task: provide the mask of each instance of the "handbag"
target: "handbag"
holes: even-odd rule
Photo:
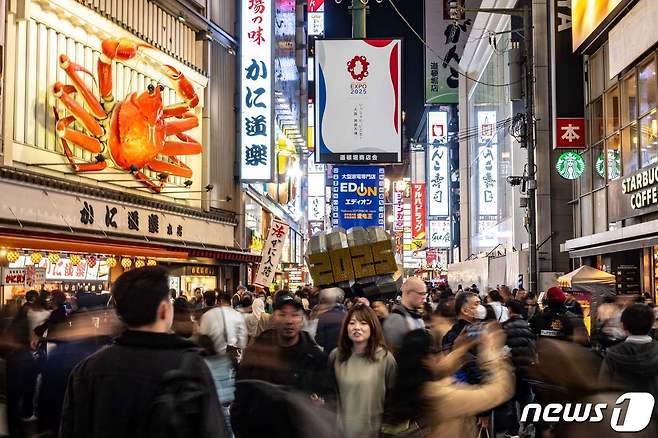
[[[241,359],[242,353],[242,349],[234,345],[230,345],[228,341],[228,335],[227,328],[224,311],[222,307],[220,307],[220,312],[222,315],[222,320],[224,331],[224,335],[226,346],[226,355],[230,360],[235,370],[238,365]]]

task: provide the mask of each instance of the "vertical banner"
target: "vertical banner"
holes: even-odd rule
[[[364,227],[375,226],[384,226],[384,168],[377,166],[333,166],[332,177],[332,225],[348,229],[358,226]]]
[[[325,178],[325,165],[315,163],[312,155],[308,157],[307,166],[307,185],[308,200],[307,219],[312,222],[319,221],[324,221],[326,216],[325,207],[326,203],[325,198],[325,189],[326,185]]]
[[[448,13],[448,4],[450,0],[425,0],[425,39],[427,43],[425,50],[425,100],[426,104],[458,103],[458,85],[459,79],[458,74],[459,64],[468,36],[471,20],[467,19],[459,22],[450,19]],[[459,0],[462,5],[465,1]]]
[[[272,282],[283,252],[286,236],[288,235],[289,227],[286,223],[277,218],[273,218],[268,234],[266,243],[263,250],[256,278],[254,284],[262,287],[269,286]]]
[[[316,36],[324,34],[324,0],[308,0],[308,36]],[[311,65],[309,63],[309,68]]]
[[[479,187],[479,202],[478,206],[480,216],[496,216],[498,212],[497,198],[498,192],[497,144],[496,111],[479,111],[477,116],[478,122],[478,140],[479,144],[478,165]]]
[[[428,146],[427,150],[428,156],[427,180],[428,210],[429,216],[449,216],[449,166],[447,140],[447,112],[443,111],[430,111],[427,116],[427,132]]]
[[[401,161],[402,138],[401,101],[401,40],[394,39],[360,40],[325,40],[315,41],[315,92],[316,100],[315,111],[316,161],[323,163],[343,163],[347,164],[368,163],[396,163]]]
[[[404,200],[405,190],[405,183],[402,181],[397,181],[394,183],[393,202],[394,219],[393,228],[396,245],[396,256],[399,263],[402,263],[403,245],[403,237],[405,221],[405,209],[404,211],[405,204]]]
[[[273,77],[272,71],[273,9],[273,1],[254,2],[253,0],[241,0],[242,9],[240,53],[240,85],[241,89],[240,114],[240,136],[241,140],[240,165],[241,180],[247,182],[254,181],[271,181],[273,177],[273,110],[272,99]]]
[[[426,209],[425,207],[426,191],[424,183],[415,183],[411,185],[411,210],[412,222],[411,226],[412,230],[411,234],[412,244],[412,249],[416,251],[424,249],[427,245],[426,226]]]

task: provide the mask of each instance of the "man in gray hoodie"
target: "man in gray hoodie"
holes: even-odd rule
[[[405,335],[412,330],[420,329],[425,327],[422,316],[419,312],[423,306],[427,292],[427,287],[423,280],[417,277],[410,277],[404,283],[401,288],[402,294],[401,303],[394,307],[390,315],[384,322],[383,329],[386,342],[391,349],[396,353],[399,348]]]

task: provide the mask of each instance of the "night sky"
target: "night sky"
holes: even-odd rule
[[[422,44],[392,8],[388,0],[378,3],[374,0],[369,0],[370,12],[367,18],[367,37],[391,37],[403,39],[403,68],[402,72],[403,82],[402,94],[403,108],[406,113],[405,127],[407,137],[412,136],[416,130],[424,111],[424,52]],[[352,0],[343,0],[341,4],[336,4],[335,0],[325,0],[325,34],[327,38],[351,38],[351,16],[347,8]],[[398,8],[420,35],[424,35],[423,24],[423,0],[393,0]]]

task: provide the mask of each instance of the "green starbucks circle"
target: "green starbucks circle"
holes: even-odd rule
[[[566,179],[573,180],[579,178],[583,174],[585,167],[585,162],[581,155],[575,152],[563,152],[558,158],[556,164],[556,170],[560,176]]]
[[[607,162],[608,170],[608,179],[611,180],[617,179],[621,174],[621,169],[620,154],[618,150],[607,150],[608,156]],[[595,165],[596,170],[600,177],[605,177],[604,153],[601,153],[597,158]]]

